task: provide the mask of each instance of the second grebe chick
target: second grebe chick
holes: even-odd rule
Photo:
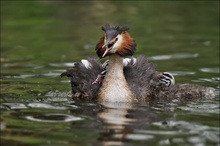
[[[163,72],[161,76],[159,78],[159,82],[158,80],[159,83],[168,87],[175,84],[175,80],[174,76],[170,73],[168,72]]]

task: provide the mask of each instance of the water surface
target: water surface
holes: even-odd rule
[[[49,146],[60,145],[65,146],[80,145],[124,145],[128,146],[139,145],[157,145],[204,146],[208,145],[219,146],[219,83],[220,79],[219,74],[219,2],[215,1],[139,1],[119,1],[115,2],[107,1],[80,2],[44,1],[31,2],[27,1],[2,1],[1,6],[1,99],[1,123],[1,145],[40,145]],[[131,104],[119,104],[115,103],[102,105],[95,102],[78,101],[69,96],[70,86],[67,78],[60,78],[60,74],[76,62],[88,56],[96,56],[94,49],[103,33],[99,28],[106,23],[129,26],[131,36],[137,41],[137,49],[135,56],[142,54],[146,55],[150,62],[157,64],[157,71],[169,71],[175,76],[176,82],[197,84],[214,88],[216,92],[216,98],[182,103],[174,101],[165,101]]]

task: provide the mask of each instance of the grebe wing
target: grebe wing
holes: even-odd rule
[[[76,97],[88,99],[89,98],[93,99],[92,98],[96,97],[98,90],[100,87],[100,85],[98,84],[92,84],[93,81],[97,78],[98,74],[103,71],[103,68],[101,62],[94,58],[90,57],[86,60],[84,59],[79,62],[75,63],[74,66],[61,74],[61,77],[65,76],[70,77],[70,81],[73,95]]]
[[[93,65],[86,59],[82,59],[81,62],[87,69],[91,67]]]
[[[156,66],[157,65],[148,62],[146,57],[142,55],[140,57],[139,55],[136,59],[131,58],[124,66],[124,74],[130,88],[136,97],[143,98],[145,98],[149,96],[151,91],[151,86],[154,82],[154,79],[160,74],[155,70]]]

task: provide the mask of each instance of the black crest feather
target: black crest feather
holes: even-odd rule
[[[118,31],[119,35],[120,34],[125,31],[128,31],[129,29],[129,27],[127,26],[112,26],[108,24],[107,24],[103,26],[102,27],[101,29],[106,32],[107,31],[111,30],[115,30]]]

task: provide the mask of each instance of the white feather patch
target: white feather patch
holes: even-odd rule
[[[87,60],[86,59],[82,59],[81,62],[84,66],[88,69],[92,67],[92,64]]]
[[[133,61],[133,64],[136,63],[136,58],[124,58],[123,61],[123,65],[126,66],[127,66],[129,62]]]

